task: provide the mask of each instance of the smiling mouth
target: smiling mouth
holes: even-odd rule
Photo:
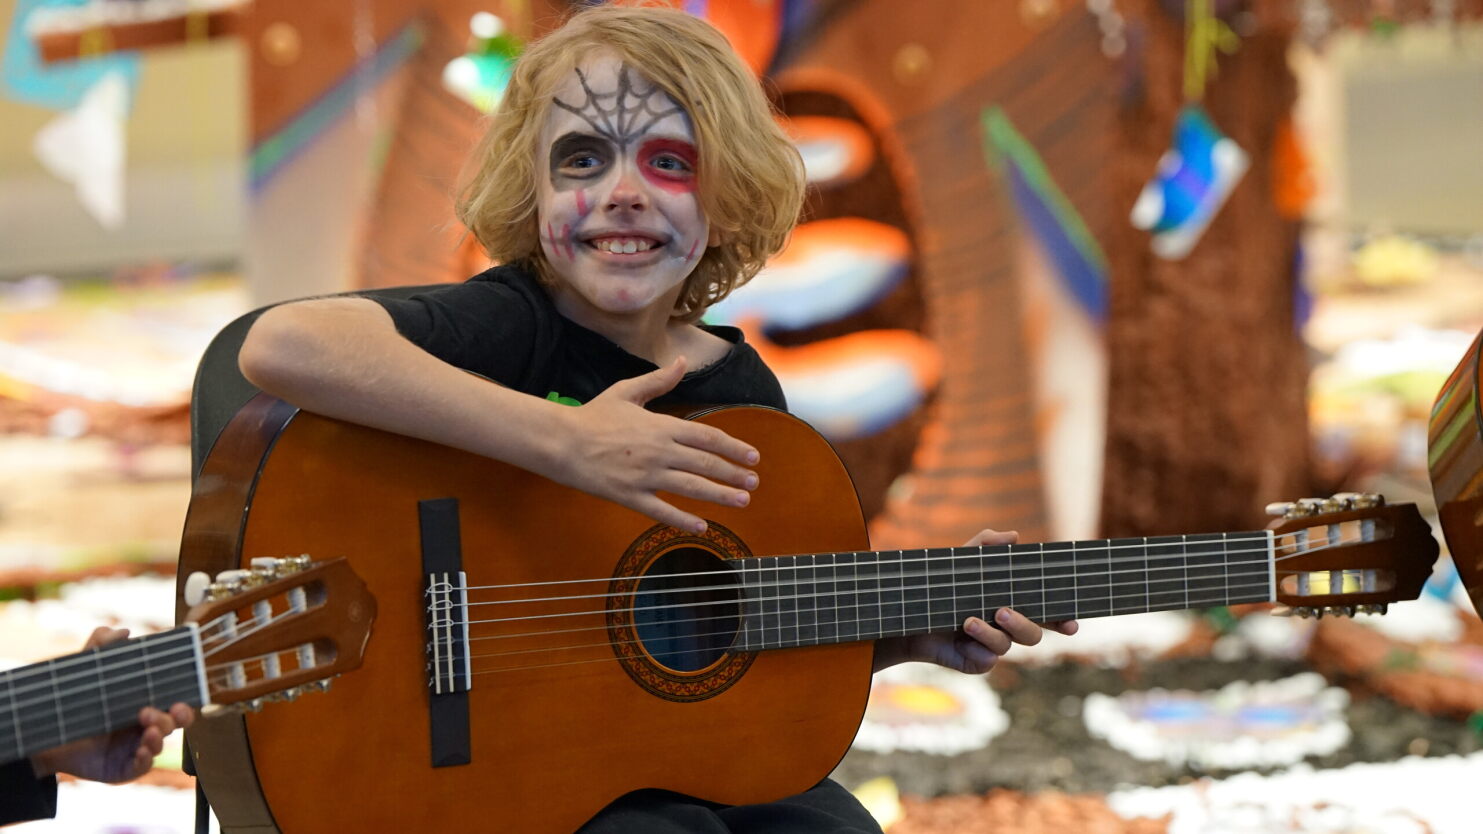
[[[584,241],[586,245],[603,252],[616,255],[627,255],[647,253],[662,246],[661,242],[651,238],[636,236],[605,236]]]

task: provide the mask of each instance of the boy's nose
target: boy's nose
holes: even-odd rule
[[[642,187],[634,181],[631,175],[625,174],[619,178],[608,195],[607,208],[611,210],[643,210],[647,205],[647,197]]]

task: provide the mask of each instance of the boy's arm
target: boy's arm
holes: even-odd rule
[[[238,355],[241,372],[257,387],[311,412],[454,447],[516,465],[560,483],[612,500],[664,523],[690,530],[705,529],[702,518],[677,509],[655,493],[660,491],[732,506],[745,505],[758,480],[748,467],[757,461],[757,450],[715,428],[647,411],[643,404],[673,388],[684,374],[683,359],[649,374],[619,382],[585,405],[573,408],[498,386],[442,361],[400,336],[389,314],[373,300],[353,298],[331,298],[284,304],[266,311],[252,326]]]

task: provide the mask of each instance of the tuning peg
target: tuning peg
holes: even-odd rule
[[[205,600],[209,589],[212,583],[210,576],[204,572],[197,571],[190,574],[186,579],[183,591],[183,597],[187,605],[194,606]]]
[[[1296,506],[1293,502],[1275,502],[1267,504],[1264,511],[1269,515],[1276,517],[1289,517]]]
[[[1334,616],[1340,616],[1353,618],[1356,611],[1356,606],[1331,606],[1326,608],[1327,613]]]
[[[1388,609],[1388,603],[1379,603],[1375,604],[1358,605],[1356,609],[1358,613],[1366,614],[1381,615],[1386,613]]]
[[[1276,604],[1270,609],[1268,613],[1273,616],[1284,617],[1291,617],[1295,615],[1295,611],[1292,607],[1282,604]]]
[[[1328,499],[1312,497],[1298,499],[1297,504],[1301,511],[1300,515],[1305,516],[1309,516],[1324,512]]]

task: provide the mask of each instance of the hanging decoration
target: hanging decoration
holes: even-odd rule
[[[125,121],[129,94],[127,81],[121,73],[109,73],[87,90],[77,107],[46,124],[33,138],[33,152],[48,171],[60,179],[73,185],[84,208],[106,229],[118,229],[124,218],[123,196],[124,176]]]
[[[1185,257],[1193,248],[1213,217],[1249,165],[1246,153],[1218,129],[1198,105],[1187,105],[1179,114],[1175,122],[1173,145],[1161,158],[1156,175],[1143,189],[1132,210],[1131,219],[1134,227],[1153,232],[1152,248],[1159,257],[1175,260]]]
[[[1293,118],[1290,114],[1279,123],[1274,140],[1272,169],[1274,202],[1280,216],[1289,220],[1302,220],[1316,192],[1316,187],[1311,160],[1304,149]]]
[[[490,12],[478,12],[470,20],[470,37],[466,54],[451,61],[444,69],[443,80],[444,87],[483,113],[490,113],[497,107],[509,82],[515,60],[523,48],[517,39],[509,33],[503,20]]]
[[[88,31],[83,38],[83,54],[76,60],[48,64],[43,62],[35,42],[35,35],[39,30],[54,25],[85,3],[80,0],[17,0],[4,47],[3,63],[0,67],[0,93],[14,100],[56,111],[67,110],[78,106],[88,91],[109,74],[116,74],[123,80],[130,100],[139,78],[139,59],[135,52],[115,52],[106,48],[107,30],[100,26]]]
[[[1301,39],[1311,47],[1317,47],[1326,39],[1334,25],[1334,13],[1329,4],[1329,0],[1301,0],[1299,11],[1299,28]]]
[[[1090,317],[1097,321],[1105,321],[1108,303],[1106,255],[1074,206],[1058,186],[1033,146],[1018,132],[1002,110],[995,107],[984,112],[981,119],[985,137],[985,150],[990,162],[1008,181],[1018,213],[1053,262],[1066,287]]]
[[[1213,13],[1213,0],[1186,0],[1187,38],[1184,71],[1184,91],[1187,102],[1176,118],[1172,147],[1162,155],[1155,176],[1145,185],[1129,217],[1135,227],[1153,232],[1152,249],[1158,256],[1173,260],[1181,259],[1190,252],[1249,165],[1248,155],[1216,126],[1199,103],[1211,77],[1216,73],[1216,51],[1231,53],[1240,43],[1233,30]]]
[[[1371,0],[1370,9],[1371,14],[1369,23],[1372,33],[1382,38],[1391,38],[1399,31],[1400,22],[1397,16],[1393,0]]]
[[[1120,57],[1127,48],[1126,27],[1125,19],[1115,8],[1112,0],[1086,0],[1086,8],[1097,18],[1099,29],[1102,35],[1101,47],[1104,55],[1110,58]]]
[[[1214,14],[1213,5],[1215,0],[1186,0],[1186,17],[1187,35],[1185,55],[1184,89],[1186,100],[1199,102],[1210,79],[1215,76],[1217,69],[1217,52],[1233,53],[1239,46],[1239,38],[1227,24]]]

